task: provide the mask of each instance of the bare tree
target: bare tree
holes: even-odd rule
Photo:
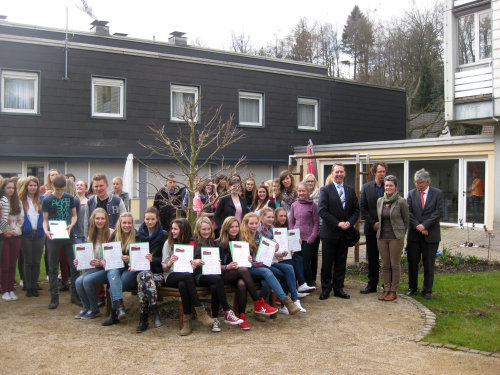
[[[231,49],[235,52],[239,53],[248,54],[252,53],[252,48],[250,42],[250,36],[249,36],[244,33],[239,34],[235,34],[233,31],[231,34]]]
[[[314,28],[315,32],[315,37],[312,39],[315,41],[313,62],[326,66],[328,71],[328,75],[339,77],[340,75],[340,44],[337,35],[337,29],[330,23],[325,23],[324,25],[316,24]]]
[[[224,172],[235,170],[242,165],[245,159],[243,155],[234,166],[225,165],[222,153],[225,148],[244,138],[243,132],[233,122],[234,118],[233,114],[225,122],[221,115],[222,106],[218,107],[211,115],[206,113],[202,116],[198,114],[198,102],[192,103],[188,101],[184,108],[183,123],[175,125],[169,124],[168,129],[177,126],[176,131],[173,135],[170,129],[167,133],[165,125],[157,125],[149,126],[149,130],[154,140],[152,143],[139,142],[141,146],[150,151],[151,155],[158,156],[172,160],[181,171],[186,180],[185,184],[188,195],[187,215],[189,222],[193,226],[197,216],[192,207],[194,193],[197,189],[197,184],[211,177],[202,175],[202,171],[209,163],[220,162],[220,169],[215,174],[212,170],[213,175]],[[139,160],[152,174],[164,180],[167,178],[159,169]],[[206,203],[202,210],[214,204],[215,201]],[[198,121],[201,117],[208,118],[207,122]],[[175,208],[182,209],[187,209],[180,204]],[[164,203],[172,205],[171,200]]]

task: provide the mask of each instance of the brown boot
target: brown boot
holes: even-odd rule
[[[385,299],[388,295],[390,292],[388,291],[384,291],[384,292],[380,297],[379,295],[378,300],[382,301],[385,300]]]
[[[213,320],[207,313],[204,306],[203,305],[201,306],[195,307],[196,315],[197,319],[204,325],[210,327],[212,326]]]
[[[389,292],[389,293],[384,299],[384,301],[392,301],[396,299],[397,297],[396,292]]]
[[[184,314],[183,319],[183,326],[180,331],[179,334],[182,336],[186,336],[192,333],[192,314]]]
[[[283,301],[283,302],[288,310],[289,314],[292,315],[296,314],[296,313],[300,312],[300,308],[296,305],[294,303],[290,297],[288,295]]]

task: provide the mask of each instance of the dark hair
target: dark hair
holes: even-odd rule
[[[3,180],[1,187],[1,191],[4,196],[5,196],[5,194],[4,190],[7,184],[12,183],[14,186],[14,190],[13,194],[9,199],[8,197],[10,211],[9,209],[9,214],[14,215],[18,215],[21,211],[21,206],[17,191],[17,183],[18,177],[11,177]]]
[[[179,237],[175,242],[179,244],[189,244],[192,240],[192,230],[188,220],[184,218],[180,218],[172,221],[171,226],[174,224],[178,225],[180,232]],[[172,234],[172,230],[170,230],[170,233],[167,240],[170,247],[174,246],[174,240]]]
[[[378,162],[374,162],[371,167],[371,172],[374,176],[375,175],[377,170],[378,166],[382,166],[385,170],[386,172],[388,171],[388,167],[386,163],[381,161],[376,161]]]
[[[153,206],[150,206],[149,208],[148,206],[144,212],[144,216],[148,213],[155,214],[158,219],[159,217],[159,212],[157,208]]]
[[[262,203],[265,204],[269,198],[269,192],[267,187],[263,184],[260,184],[256,190],[252,204],[252,211],[254,211],[261,208],[260,205],[259,199],[258,192],[260,189],[265,189],[266,193],[266,197],[264,202]]]
[[[65,188],[66,186],[66,179],[64,175],[57,175],[54,179],[52,183],[52,185],[56,188]]]
[[[283,192],[288,191],[286,192],[291,193],[295,188],[293,175],[290,171],[286,170],[282,172],[281,171],[279,178],[279,189],[277,193],[276,194],[276,198],[279,203],[283,198]],[[291,184],[289,188],[285,188],[283,181],[286,177],[290,177],[291,180]]]

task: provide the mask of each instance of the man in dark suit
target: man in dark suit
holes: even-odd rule
[[[415,173],[414,178],[416,189],[411,190],[408,194],[407,200],[409,208],[410,220],[410,225],[407,238],[407,251],[409,274],[409,288],[406,294],[409,296],[415,294],[418,289],[418,267],[421,258],[424,268],[424,280],[422,292],[424,298],[431,299],[432,290],[434,275],[434,267],[437,250],[440,240],[440,219],[442,214],[443,204],[443,195],[442,191],[436,188],[430,187],[430,175],[424,168]]]
[[[357,197],[353,188],[344,184],[345,172],[344,166],[340,162],[333,165],[332,176],[332,182],[326,186],[321,187],[318,206],[319,215],[323,220],[321,227],[320,234],[322,245],[322,257],[321,282],[322,292],[320,296],[321,300],[327,299],[332,289],[334,290],[334,296],[347,299],[351,297],[343,290],[345,276],[347,255],[348,251],[347,238],[347,232],[351,231],[359,216],[359,206]]]
[[[366,257],[368,264],[368,283],[365,288],[359,292],[365,294],[376,292],[379,279],[379,253],[376,235],[379,225],[377,210],[377,200],[384,195],[384,179],[388,170],[386,162],[374,162],[371,168],[371,172],[374,176],[374,181],[367,182],[363,185],[360,197],[360,206],[362,218],[365,221],[364,226],[364,232],[366,240]]]

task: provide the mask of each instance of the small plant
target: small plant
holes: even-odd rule
[[[406,256],[402,256],[400,262],[402,266],[408,266],[408,258]]]

